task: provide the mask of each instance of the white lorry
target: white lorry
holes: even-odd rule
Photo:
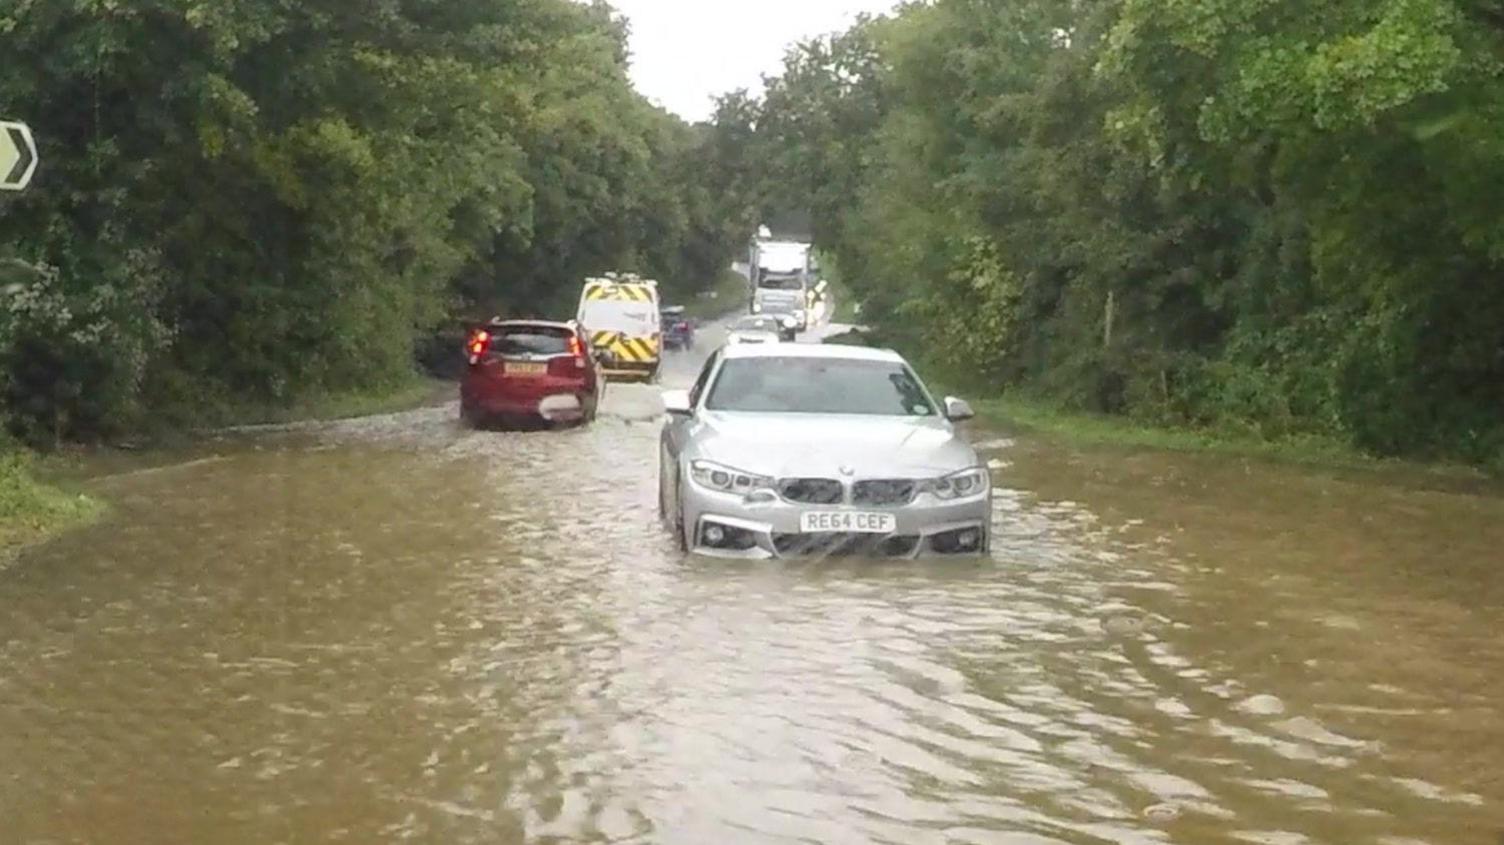
[[[750,312],[794,320],[798,330],[806,330],[811,324],[810,305],[811,291],[816,282],[817,269],[811,243],[759,237],[752,244],[749,264]]]

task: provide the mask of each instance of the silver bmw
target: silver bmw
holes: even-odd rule
[[[664,392],[668,420],[661,435],[659,491],[660,511],[682,548],[710,556],[777,557],[850,553],[897,557],[980,554],[988,550],[992,491],[988,470],[952,423],[974,416],[966,402],[950,397],[938,403],[902,357],[892,351],[850,346],[805,344],[742,344],[725,346],[710,357],[691,390]]]

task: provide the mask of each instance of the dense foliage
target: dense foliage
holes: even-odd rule
[[[626,81],[625,25],[606,5],[557,0],[240,0],[14,1],[0,12],[7,71],[0,79],[0,113],[33,124],[44,163],[30,192],[0,203],[0,404],[12,427],[35,439],[109,434],[167,414],[186,420],[208,406],[292,401],[311,392],[378,387],[411,372],[415,341],[450,317],[503,312],[568,313],[582,276],[614,268],[653,274],[679,294],[715,281],[729,259],[732,241],[720,200],[701,177],[714,138],[647,104]]]
[[[735,169],[763,176],[750,190],[764,207],[795,200],[815,212],[817,238],[882,329],[982,384],[1048,395],[1075,407],[1186,425],[1241,429],[1270,437],[1330,433],[1372,452],[1504,462],[1504,6],[1489,0],[939,0],[797,48],[762,100],[731,97],[718,130],[723,144],[742,137]]]

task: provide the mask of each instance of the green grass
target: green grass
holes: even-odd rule
[[[980,422],[1033,434],[1042,438],[1076,445],[1137,448],[1182,452],[1197,452],[1337,469],[1390,469],[1436,476],[1486,478],[1493,474],[1460,464],[1422,462],[1373,457],[1336,438],[1317,435],[1296,435],[1271,440],[1252,432],[1167,427],[1126,418],[1067,410],[1044,401],[1024,397],[984,398],[972,402]]]
[[[728,268],[710,289],[683,303],[664,303],[668,304],[683,304],[687,315],[701,321],[716,319],[732,313],[745,310],[748,302],[748,282],[744,277]]]
[[[980,417],[1042,434],[1062,436],[1079,443],[1127,445],[1169,450],[1271,453],[1322,460],[1369,460],[1339,441],[1313,436],[1270,441],[1247,434],[1155,426],[1128,418],[1068,411],[1037,400],[1013,398],[991,398],[974,403]]]
[[[455,395],[454,383],[415,375],[393,385],[379,388],[341,391],[307,397],[285,407],[250,406],[230,409],[219,414],[231,425],[281,424],[308,421],[325,421],[400,412],[438,403]]]
[[[0,563],[3,563],[25,547],[48,539],[66,529],[84,524],[98,517],[103,511],[103,505],[85,496],[72,494],[36,480],[33,474],[33,463],[29,456],[7,446],[0,447],[0,478]]]
[[[856,311],[857,301],[846,286],[839,281],[827,279],[828,285],[827,291],[835,305],[834,312],[831,317],[831,322],[846,324],[861,324],[860,316]]]

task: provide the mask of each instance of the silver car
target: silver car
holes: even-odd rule
[[[683,549],[714,556],[775,557],[854,553],[896,557],[984,553],[990,544],[991,486],[987,468],[952,425],[973,415],[967,403],[951,397],[939,404],[900,355],[893,352],[845,345],[785,344],[729,344],[711,356],[691,390],[663,393],[669,417],[661,436],[659,492],[660,511]]]
[[[795,325],[789,316],[778,317],[771,315],[746,315],[735,320],[727,328],[727,344],[750,343],[774,343],[794,339]]]

